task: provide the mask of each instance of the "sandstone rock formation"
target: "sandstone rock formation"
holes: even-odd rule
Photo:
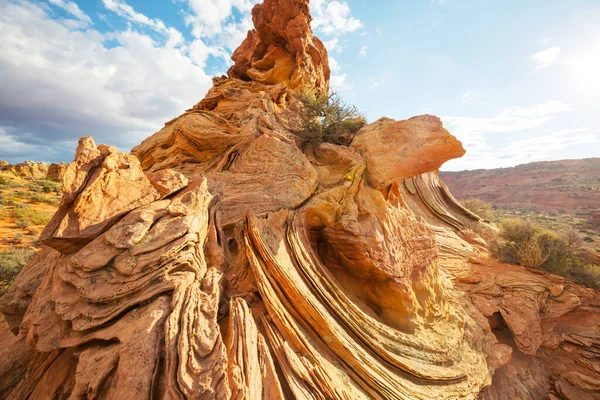
[[[49,165],[42,162],[26,161],[20,164],[10,164],[4,160],[0,160],[0,171],[6,171],[21,177],[38,180],[39,179],[47,179],[58,182],[62,182],[64,175],[69,164],[67,163],[53,163]]]
[[[48,179],[57,182],[62,182],[65,173],[69,165],[68,163],[53,163],[48,166],[48,169],[46,179]]]
[[[229,77],[266,84],[284,83],[291,89],[299,89],[303,87],[314,87],[325,92],[328,92],[330,72],[328,57],[324,45],[318,38],[313,36],[310,24],[311,20],[308,1],[286,1],[280,2],[267,1],[254,7],[252,14],[255,29],[248,32],[247,37],[241,45],[233,54],[232,58],[235,64],[229,71]]]
[[[460,206],[437,176],[436,167],[465,152],[435,116],[419,116],[406,121],[379,120],[359,131],[350,147],[325,144],[305,148],[293,134],[301,109],[294,90],[328,88],[327,54],[309,28],[308,0],[267,0],[253,11],[255,28],[236,52],[230,77],[216,78],[213,87],[201,102],[126,154],[82,137],[74,161],[64,173],[64,196],[58,211],[42,235],[43,250],[22,271],[0,302],[5,321],[0,324],[0,398],[179,399],[471,399],[598,398],[599,305],[597,294],[550,276],[534,274],[519,267],[497,265],[485,259],[485,239],[494,229]]]
[[[46,178],[48,170],[48,166],[44,163],[40,163],[28,160],[20,164],[16,164],[12,165],[8,164],[3,167],[3,170],[25,178],[40,179]]]

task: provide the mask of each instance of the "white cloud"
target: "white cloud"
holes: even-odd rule
[[[548,67],[553,64],[556,60],[561,51],[561,47],[551,47],[537,53],[531,56],[532,60],[536,62],[535,70],[540,70],[544,68]]]
[[[185,50],[158,43],[148,36],[132,30],[102,34],[94,30],[72,31],[60,20],[53,20],[47,9],[36,3],[22,1],[18,3],[0,2],[0,31],[4,32],[0,45],[0,73],[3,78],[0,93],[0,122],[5,142],[9,131],[11,140],[20,144],[10,147],[35,146],[38,152],[32,152],[30,158],[46,159],[53,149],[65,156],[63,148],[80,136],[93,135],[97,141],[116,145],[125,150],[161,128],[164,122],[180,114],[199,100],[211,85],[211,80],[198,65],[194,63]],[[108,48],[104,43],[109,37],[118,43]],[[133,18],[146,21],[135,13],[124,12]]]
[[[442,118],[447,129],[461,141],[467,151],[466,156],[459,160],[454,160],[448,163],[448,167],[454,169],[471,169],[483,167],[494,168],[514,164],[514,157],[510,157],[510,150],[506,153],[493,149],[489,142],[490,138],[498,134],[512,134],[540,127],[552,120],[558,114],[571,110],[569,105],[559,101],[550,101],[529,107],[516,106],[507,108],[496,115],[488,118],[458,117],[451,116]]]
[[[145,26],[165,35],[168,37],[167,44],[170,47],[174,47],[183,43],[183,36],[177,29],[170,27],[166,27],[162,20],[158,19],[152,19],[143,14],[137,12],[123,0],[103,0],[104,7],[109,10],[126,19],[131,22]]]
[[[64,10],[79,20],[87,24],[91,24],[92,22],[89,16],[82,11],[75,2],[67,0],[49,0],[50,4],[51,4]]]
[[[347,90],[349,87],[346,83],[347,74],[341,73],[341,67],[335,58],[329,55],[329,64],[331,72],[330,80],[330,84],[331,88],[335,91]]]
[[[339,42],[339,38],[335,37],[331,39],[326,41],[323,41],[323,43],[329,53],[333,53],[335,51],[339,53],[341,53],[342,48],[340,47]]]
[[[346,1],[312,0],[310,5],[313,18],[312,25],[313,29],[320,31],[327,35],[338,35],[353,32],[363,27],[362,21],[351,16],[350,8]]]
[[[341,69],[338,62],[337,61],[334,57],[330,55],[329,58],[329,66],[331,71],[334,72],[339,72]]]
[[[129,5],[125,1],[119,0],[103,0],[104,6],[109,10],[114,12],[132,22],[148,26],[158,31],[165,32],[167,29],[163,22],[159,19],[150,19],[145,15],[137,12]]]
[[[345,90],[349,89],[349,87],[346,83],[347,74],[332,74],[330,78],[330,85],[333,91],[338,91]]]
[[[502,154],[513,162],[517,164],[525,163],[538,160],[543,160],[551,157],[556,152],[562,151],[567,147],[580,144],[594,144],[599,142],[598,133],[600,130],[594,130],[584,127],[574,129],[557,131],[547,135],[530,138],[523,140],[514,141],[500,151]]]
[[[234,8],[244,15],[244,18],[249,19],[249,13],[254,5],[261,1],[259,0],[184,0],[188,5],[190,9],[190,13],[186,16],[186,23],[192,27],[192,33],[196,38],[205,37],[213,37],[223,32],[225,23],[232,15]]]
[[[453,132],[458,136],[463,136],[482,135],[496,133],[510,132],[527,129],[531,129],[542,125],[552,119],[554,115],[572,109],[569,105],[559,101],[550,101],[530,107],[524,107],[518,106],[507,108],[494,117],[488,118],[456,117],[445,117],[443,120],[453,128]]]
[[[359,56],[364,57],[367,55],[369,47],[365,45],[364,47],[363,45],[359,51]]]

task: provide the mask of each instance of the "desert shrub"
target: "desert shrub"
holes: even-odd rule
[[[598,265],[587,264],[576,268],[570,271],[572,278],[578,282],[591,287],[598,289],[600,289],[600,266]]]
[[[14,209],[13,212],[13,216],[15,219],[15,224],[20,228],[28,228],[33,225],[46,225],[50,220],[52,216],[48,213],[43,211],[35,210],[28,206],[23,207]]]
[[[51,193],[52,191],[52,187],[48,186],[49,185],[45,185],[44,187],[43,185],[43,189],[42,187],[44,193]]]
[[[528,221],[524,221],[514,218],[502,220],[500,227],[500,231],[498,235],[492,242],[490,248],[492,256],[504,262],[516,264],[520,264],[519,252],[523,253],[531,250],[531,244],[536,236],[541,232],[540,228]]]
[[[3,186],[7,184],[7,180],[5,178],[1,177],[0,178],[0,186]]]
[[[530,222],[517,219],[510,219],[502,221],[498,235],[491,241],[490,250],[492,256],[504,262],[518,264],[530,268],[538,268],[573,280],[579,283],[598,288],[600,284],[600,266],[589,264],[585,256],[582,237],[577,231],[572,229],[558,233],[543,229]]]
[[[461,205],[470,211],[482,218],[488,220],[492,220],[494,217],[494,215],[491,204],[481,199],[477,198],[468,198],[462,201],[461,200]]]
[[[18,248],[14,247],[7,250],[0,251],[0,295],[10,286],[24,265],[30,260],[34,253],[32,249]]]
[[[526,267],[531,268],[538,268],[543,264],[549,259],[550,255],[539,241],[533,240],[526,243],[522,244],[516,246],[516,256],[520,264]]]
[[[366,124],[366,120],[362,114],[360,114],[355,106],[351,106],[342,101],[340,97],[335,93],[327,94],[314,90],[306,90],[299,94],[299,99],[302,105],[303,111],[301,119],[301,128],[294,132],[305,144],[310,144],[317,145],[323,142],[348,146],[358,131]]]

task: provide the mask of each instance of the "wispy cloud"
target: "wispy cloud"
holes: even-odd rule
[[[92,22],[89,16],[82,11],[79,7],[74,1],[64,0],[49,0],[50,4],[51,4],[64,10],[79,20],[87,24],[91,24]]]
[[[561,47],[551,47],[534,54],[531,56],[532,60],[536,63],[535,70],[540,70],[548,67],[554,63],[559,55],[561,51]]]
[[[159,19],[152,19],[141,13],[135,11],[135,9],[123,0],[103,0],[103,4],[106,9],[113,12],[131,22],[137,24],[148,27],[157,32],[164,34],[168,37],[167,44],[170,46],[177,46],[183,43],[183,36],[179,31],[172,27],[168,27]]]
[[[366,45],[363,45],[359,51],[359,56],[364,57],[368,54],[368,49],[370,48]]]
[[[512,162],[507,155],[493,148],[489,141],[494,136],[500,134],[514,134],[540,127],[554,119],[557,115],[571,110],[571,106],[563,102],[557,101],[549,101],[529,107],[515,106],[504,109],[496,115],[488,118],[447,116],[442,118],[447,129],[461,140],[467,152],[466,156],[459,160],[452,161],[449,165],[453,168],[471,168],[475,165],[485,165],[493,168],[506,165]]]
[[[568,147],[581,144],[594,144],[599,142],[598,134],[600,130],[593,130],[586,127],[557,131],[547,135],[539,136],[521,140],[514,141],[501,150],[501,155],[512,160],[515,164],[526,163],[531,161],[547,159],[555,152],[562,151]]]

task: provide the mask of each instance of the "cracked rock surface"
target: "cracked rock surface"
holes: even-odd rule
[[[599,399],[600,379],[600,299],[594,291],[573,285],[557,277],[488,260],[485,243],[495,228],[460,206],[436,174],[443,162],[464,155],[462,145],[444,128],[437,117],[426,115],[399,122],[384,118],[362,128],[348,147],[326,144],[305,147],[292,132],[298,128],[301,107],[296,94],[305,88],[328,91],[329,73],[325,48],[311,33],[308,0],[266,0],[252,11],[255,26],[237,51],[228,77],[214,78],[214,85],[203,100],[126,154],[85,137],[80,140],[74,160],[63,173],[64,196],[58,211],[41,236],[43,247],[0,300],[0,398],[15,399],[503,399]]]

